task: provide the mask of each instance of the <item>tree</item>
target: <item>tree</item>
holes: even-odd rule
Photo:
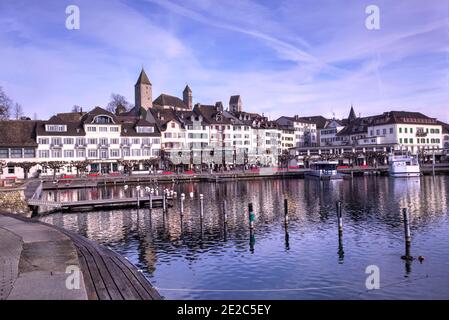
[[[72,161],[70,165],[73,167],[75,167],[77,171],[77,176],[79,176],[80,172],[84,172],[87,171],[87,166],[91,164],[91,161],[87,160],[82,160],[80,161]]]
[[[14,119],[18,120],[22,118],[23,116],[23,110],[22,106],[18,103],[16,102],[13,107],[13,115]]]
[[[82,107],[81,107],[78,105],[74,105],[72,108],[72,112],[80,112],[82,111]]]
[[[47,168],[49,168],[53,170],[53,180],[57,179],[56,178],[56,171],[62,168],[63,168],[66,163],[67,162],[61,161],[48,161],[50,162],[45,162],[41,163],[41,166]]]
[[[151,169],[159,164],[159,159],[155,158],[150,158],[152,159],[148,159],[142,160],[142,163],[143,165],[148,167],[149,173],[151,173]]]
[[[24,175],[24,179],[27,179],[28,177],[29,172],[32,167],[36,165],[36,162],[19,162],[15,163],[10,163],[7,165],[12,166],[16,166],[23,169]]]
[[[128,160],[118,160],[118,164],[122,166],[125,173],[133,174],[132,173],[133,169],[136,164],[138,164],[138,161]]]
[[[6,166],[6,161],[2,160],[0,160],[0,178],[3,173],[3,170]]]
[[[127,101],[125,97],[119,94],[112,93],[111,96],[111,100],[108,104],[106,108],[108,111],[114,113],[116,109],[118,106],[122,106],[128,109],[131,107],[131,104]]]
[[[7,96],[2,87],[0,87],[0,120],[4,120],[9,119],[13,103],[11,99]]]

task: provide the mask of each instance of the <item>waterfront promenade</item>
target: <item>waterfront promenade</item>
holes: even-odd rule
[[[0,213],[0,300],[87,300],[150,300],[162,298],[141,273],[131,263],[121,256],[93,242],[66,230],[30,219],[8,214]]]

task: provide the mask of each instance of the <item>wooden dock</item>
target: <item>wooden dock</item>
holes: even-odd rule
[[[16,268],[11,281],[14,283],[10,298],[17,299],[78,299],[101,300],[159,300],[163,298],[146,278],[143,273],[125,258],[101,245],[60,227],[17,215],[0,212],[0,230],[3,230],[3,240],[12,240],[4,242],[4,251],[12,264],[16,263]],[[66,266],[78,267],[82,274],[82,283],[79,290],[67,290],[66,283],[67,274]],[[5,265],[0,264],[0,274],[10,274],[11,270]],[[26,276],[27,282],[18,281]],[[7,292],[6,297],[11,293]]]
[[[143,207],[149,205],[150,200],[148,196],[136,198],[138,197],[117,198],[107,199],[98,199],[74,201],[53,201],[38,199],[29,199],[27,204],[31,207],[41,207],[53,209],[59,209],[65,211],[69,211],[73,209],[84,209],[82,208],[91,209],[116,208],[131,207]],[[162,207],[163,201],[163,196],[152,196],[152,204],[153,208]],[[173,197],[167,197],[167,205],[172,206]]]

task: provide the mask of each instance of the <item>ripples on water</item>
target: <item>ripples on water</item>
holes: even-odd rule
[[[186,193],[184,217],[180,218],[179,198],[164,216],[161,209],[134,209],[56,214],[40,217],[43,221],[62,226],[103,244],[127,257],[140,268],[165,297],[171,299],[320,299],[422,299],[449,298],[449,224],[448,211],[449,177],[442,177],[414,179],[394,179],[386,177],[362,177],[351,180],[322,182],[311,180],[274,180],[219,183],[195,183],[174,185],[174,191]],[[128,196],[121,186],[105,188],[58,192],[61,199],[84,199]],[[416,260],[407,266],[400,258],[404,253],[403,226],[400,211],[402,207],[408,208],[411,216],[412,242],[411,254],[415,256],[423,255],[427,259],[421,264]],[[365,291],[365,267],[375,264],[380,268],[380,290]],[[335,203],[338,199],[343,201],[344,235],[339,243],[336,220]],[[249,230],[247,205],[253,203],[257,218],[253,236]],[[285,229],[283,199],[289,199],[289,226]],[[199,213],[199,193],[204,193],[204,216],[202,222]],[[224,224],[222,205],[223,199],[227,199],[228,223]],[[55,198],[55,193],[49,191],[44,195],[48,198]],[[196,192],[193,200],[188,196],[191,191]]]

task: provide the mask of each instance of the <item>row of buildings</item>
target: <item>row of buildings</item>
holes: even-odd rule
[[[104,173],[121,172],[131,163],[134,170],[147,172],[162,167],[191,169],[201,167],[221,169],[242,165],[281,166],[293,160],[297,162],[306,157],[372,150],[388,151],[401,149],[416,152],[424,150],[441,152],[442,148],[449,148],[449,129],[446,124],[417,112],[392,111],[369,117],[357,117],[352,106],[347,119],[328,119],[322,116],[302,117],[297,115],[290,117],[284,116],[272,121],[262,114],[243,111],[242,99],[239,95],[231,96],[227,108],[220,101],[210,105],[193,104],[193,94],[189,86],[185,87],[181,98],[162,93],[153,101],[152,84],[143,69],[135,85],[135,105],[130,111],[119,105],[113,113],[98,106],[87,112],[58,113],[46,121],[14,120],[0,122],[0,162],[3,177],[22,177],[26,174],[70,174],[75,172],[77,162],[87,163],[86,171]],[[60,163],[56,166],[49,166],[49,163]]]

